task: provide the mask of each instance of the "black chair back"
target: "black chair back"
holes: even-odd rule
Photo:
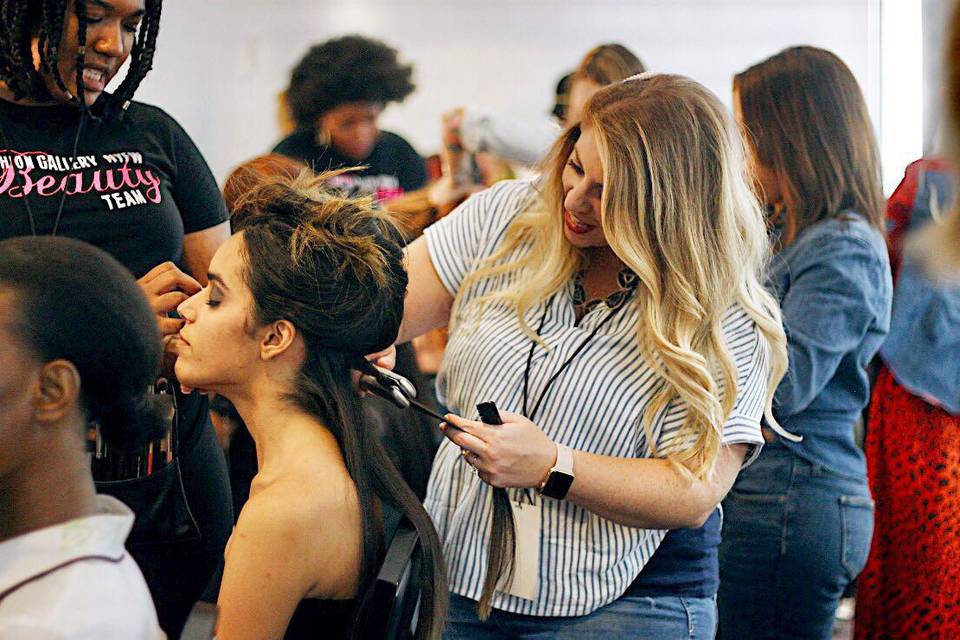
[[[422,587],[419,583],[419,568],[422,561],[419,536],[412,524],[402,517],[398,523],[377,577],[372,587],[372,593],[360,617],[360,637],[372,640],[408,640],[414,636],[416,630],[418,607]]]

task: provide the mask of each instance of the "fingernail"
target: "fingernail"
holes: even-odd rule
[[[444,422],[439,424],[439,427],[441,431],[445,431],[447,428],[447,423]]]

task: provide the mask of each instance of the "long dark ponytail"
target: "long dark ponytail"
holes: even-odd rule
[[[294,324],[306,343],[306,356],[290,399],[323,423],[335,437],[357,491],[362,515],[363,545],[358,614],[375,578],[384,547],[379,500],[392,504],[415,526],[422,543],[420,623],[417,638],[439,638],[445,619],[447,588],[440,541],[427,513],[388,456],[373,430],[366,427],[350,368],[359,355],[378,351],[392,344],[399,331],[407,282],[399,233],[387,216],[372,209],[369,200],[352,199],[322,190],[331,174],[289,180],[275,179],[255,186],[238,199],[232,216],[235,229],[242,232],[246,266],[244,276],[255,301],[255,321],[257,326],[285,318]]]

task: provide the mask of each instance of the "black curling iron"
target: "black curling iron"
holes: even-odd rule
[[[446,422],[446,418],[440,415],[429,407],[415,399],[417,394],[416,388],[408,379],[393,372],[376,366],[369,362],[366,358],[360,357],[355,367],[361,373],[360,384],[361,388],[385,399],[401,409],[413,408],[442,422]]]

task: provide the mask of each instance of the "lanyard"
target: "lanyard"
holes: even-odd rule
[[[535,340],[531,340],[531,344],[524,372],[523,403],[523,413],[529,420],[534,421],[534,417],[551,386],[578,355],[586,349],[589,344],[595,337],[601,328],[607,324],[621,309],[625,307],[632,296],[634,289],[631,287],[625,290],[625,295],[620,296],[617,302],[607,315],[591,332],[587,337],[553,375],[547,382],[531,411],[528,413],[528,399],[529,377],[534,352],[537,344]],[[541,334],[548,314],[555,296],[547,302],[537,330],[537,336]]]

